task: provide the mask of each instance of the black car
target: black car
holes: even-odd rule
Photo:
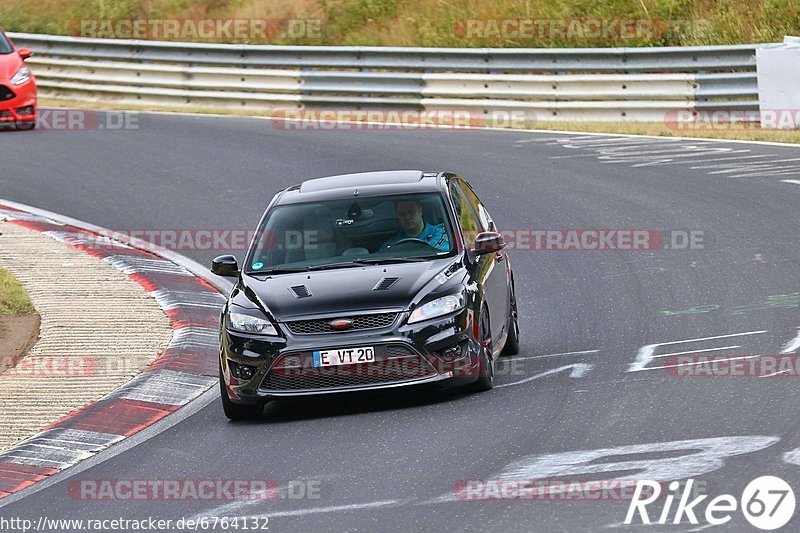
[[[502,235],[467,181],[449,172],[382,171],[312,179],[278,192],[266,209],[242,267],[231,255],[217,257],[211,265],[214,274],[238,278],[220,317],[220,388],[225,413],[231,420],[257,417],[268,400],[284,397],[426,385],[436,387],[464,385],[478,391],[492,389],[496,356],[518,352],[519,335],[513,274]]]

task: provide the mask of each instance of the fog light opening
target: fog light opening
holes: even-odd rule
[[[437,357],[446,363],[451,363],[463,357],[465,353],[465,343],[461,343],[442,349],[436,352],[435,353]]]
[[[232,361],[228,362],[230,368],[231,374],[236,378],[245,381],[249,381],[255,376],[257,368],[252,366],[236,363]]]

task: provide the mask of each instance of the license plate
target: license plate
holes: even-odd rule
[[[336,366],[343,365],[375,362],[375,356],[374,347],[359,347],[330,350],[313,351],[313,367],[319,367]]]

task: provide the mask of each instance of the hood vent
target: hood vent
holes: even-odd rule
[[[305,285],[300,285],[298,286],[292,286],[290,289],[294,294],[297,298],[303,298],[310,297],[311,293]]]
[[[393,277],[386,277],[381,280],[373,289],[373,291],[380,291],[387,290],[395,284],[401,278]]]

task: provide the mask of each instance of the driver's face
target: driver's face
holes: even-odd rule
[[[421,207],[418,203],[411,201],[403,201],[397,203],[396,212],[400,225],[405,231],[409,231],[417,229],[423,226],[422,217],[422,211]]]

